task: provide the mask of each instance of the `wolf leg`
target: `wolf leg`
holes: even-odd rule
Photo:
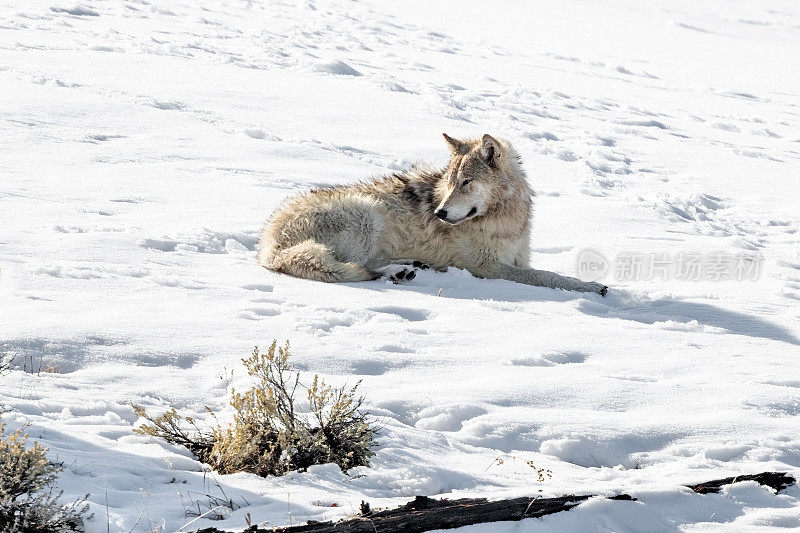
[[[599,283],[593,282],[585,282],[579,279],[560,275],[552,272],[523,267],[519,267],[505,264],[500,264],[498,268],[492,269],[483,277],[495,278],[499,278],[526,284],[545,287],[584,292],[593,292],[605,296],[607,292],[608,287]]]
[[[376,279],[381,276],[354,262],[344,262],[337,260],[329,248],[313,240],[308,240],[289,248],[276,252],[270,257],[259,257],[261,265],[268,269],[306,279],[327,282],[355,282]]]

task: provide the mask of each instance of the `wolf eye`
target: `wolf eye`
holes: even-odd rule
[[[472,179],[468,179],[464,181],[461,186],[464,187],[472,181],[473,181]]]

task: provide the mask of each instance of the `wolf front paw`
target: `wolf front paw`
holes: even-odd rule
[[[409,281],[413,280],[416,276],[416,269],[410,268],[405,268],[395,273],[388,276],[388,279],[394,283],[400,283],[405,281]]]
[[[590,282],[585,284],[584,291],[588,292],[592,292],[600,294],[602,296],[606,296],[608,289],[608,287],[602,284],[595,282]]]
[[[380,270],[382,277],[383,277],[396,284],[410,281],[415,279],[418,268],[416,265],[390,265]]]

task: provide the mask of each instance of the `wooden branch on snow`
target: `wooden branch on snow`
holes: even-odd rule
[[[504,521],[518,521],[524,518],[539,517],[567,510],[594,496],[590,495],[573,495],[554,498],[526,497],[495,501],[488,501],[484,498],[451,500],[444,499],[438,500],[421,496],[403,506],[394,509],[367,513],[360,516],[336,522],[310,522],[304,525],[270,528],[249,527],[242,533],[419,533],[439,529],[450,529],[474,524]],[[722,486],[736,482],[752,480],[780,491],[794,483],[795,479],[785,473],[764,472],[759,474],[732,477],[687,486],[699,494],[720,492]],[[614,500],[637,501],[629,495],[624,494],[607,498]],[[217,528],[205,528],[194,533],[225,533]]]
[[[743,481],[755,481],[762,485],[768,486],[779,492],[796,482],[794,478],[785,473],[775,472],[764,472],[759,474],[747,475],[743,475],[716,480],[694,485],[687,485],[687,487],[700,494],[716,493],[720,492],[722,486]]]

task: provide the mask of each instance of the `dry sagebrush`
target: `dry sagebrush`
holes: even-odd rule
[[[366,466],[373,455],[375,429],[366,416],[360,412],[363,399],[356,394],[358,383],[353,388],[334,388],[327,385],[316,374],[310,387],[304,387],[300,382],[300,374],[289,364],[290,352],[288,341],[283,347],[274,342],[266,353],[256,349],[243,362],[249,376],[254,379],[254,385],[242,394],[233,389],[230,404],[233,410],[233,421],[226,428],[218,424],[207,431],[201,430],[194,419],[179,415],[173,408],[158,417],[150,416],[143,407],[133,406],[137,413],[149,422],[134,430],[138,433],[163,438],[169,442],[187,447],[201,460],[222,473],[244,471],[262,475],[281,475],[293,470],[304,470],[315,464],[335,463],[344,471],[356,466]],[[301,387],[306,389],[308,413],[299,413],[296,408],[297,392]]]
[[[4,425],[0,419],[0,533],[33,533],[40,532],[57,533],[77,531],[83,531],[82,517],[88,510],[88,504],[81,500],[65,505],[59,503],[62,492],[56,492],[53,485],[61,468],[48,461],[46,454],[47,449],[38,443],[29,448],[27,444],[28,436],[20,429],[3,437]]]

